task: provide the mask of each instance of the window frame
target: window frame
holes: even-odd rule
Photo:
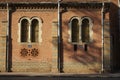
[[[42,19],[40,19],[37,17],[35,17],[29,18],[25,16],[25,17],[20,18],[18,22],[18,42],[21,43],[38,43],[42,42],[42,36],[41,38],[42,34],[42,28],[41,30],[42,26],[42,22],[43,23]],[[24,21],[24,19],[28,20],[29,25],[28,28],[29,26],[28,33],[28,41],[26,42],[22,42],[21,39],[21,23],[23,19]],[[32,42],[31,37],[31,24],[32,20],[35,20],[33,19],[37,19],[39,24],[38,33],[38,42]]]
[[[68,31],[69,37],[68,41],[73,44],[77,44],[81,43],[80,40],[81,40],[81,36],[79,36],[79,42],[72,42],[72,21],[75,19],[79,20],[78,21],[79,26],[79,30],[82,30],[81,29],[80,26],[79,22],[80,24],[80,18],[75,16],[71,18],[69,22],[69,30]],[[81,35],[80,31],[79,32],[79,35]]]
[[[30,26],[30,19],[27,17],[24,17],[20,18],[20,19],[18,23],[18,42],[24,43],[28,43],[30,41],[29,38],[29,28],[28,31],[28,38],[27,42],[22,42],[21,39],[21,28],[22,20],[27,19],[25,20],[29,20],[28,21],[29,26],[28,27]]]
[[[39,27],[38,25],[39,29],[38,27],[38,42],[32,42],[32,41],[31,39],[31,43],[36,43],[40,42],[38,43],[42,42],[42,36],[41,38],[42,34],[42,23],[43,23],[42,19],[40,19],[37,17],[33,17],[30,19],[31,21],[30,27],[32,27],[31,25],[33,20],[35,19],[38,20]],[[29,31],[31,32],[31,30]],[[30,29],[31,29],[32,28],[30,28]],[[31,34],[32,33],[30,33],[30,34]]]
[[[80,17],[75,16],[71,18],[69,22],[69,28],[68,33],[69,35],[68,42],[72,44],[88,44],[92,42],[93,42],[93,21],[90,17],[86,16]],[[85,43],[87,42],[82,42],[82,30],[81,32],[82,24],[82,20],[85,20],[83,19],[88,19],[89,21],[89,34],[90,38],[89,42]],[[79,42],[72,42],[72,36],[71,38],[72,34],[72,20],[74,19],[78,19],[79,23]]]
[[[81,19],[80,23],[80,27],[82,27],[82,22],[84,19],[88,19],[89,21],[89,42],[81,42],[87,44],[88,44],[92,42],[93,42],[93,21],[90,17],[86,16],[83,16]],[[82,32],[82,31],[81,30],[81,32]],[[82,36],[82,35],[81,34],[81,36]]]
[[[29,36],[29,21],[26,19],[22,19],[21,22],[21,28],[20,33],[22,30],[22,33],[20,35],[21,39],[19,40],[22,42],[28,42]],[[26,35],[27,35],[26,39],[23,39],[23,37],[26,37],[21,35]],[[24,20],[26,20],[27,24],[25,24]],[[27,25],[27,26],[26,27],[26,25]],[[26,30],[28,31],[25,31]],[[25,34],[23,34],[23,33],[24,33]]]

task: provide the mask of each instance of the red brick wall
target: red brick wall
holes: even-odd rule
[[[11,28],[12,34],[11,36],[12,40],[12,71],[22,71],[26,72],[26,71],[43,72],[49,72],[51,71],[52,59],[52,20],[53,22],[55,18],[56,20],[57,15],[56,11],[38,11],[40,10],[36,11],[20,11],[19,10],[15,11],[12,15],[12,30]],[[19,29],[18,22],[21,17],[23,17],[24,16],[28,16],[26,17],[31,18],[35,16],[43,20],[42,26],[41,30],[42,28],[42,42],[40,43],[22,43],[18,42],[18,31]],[[29,50],[33,49],[34,48],[38,49],[39,51],[39,55],[36,57],[29,56],[27,57],[22,57],[20,54],[20,50],[22,49],[25,48]],[[29,48],[28,45],[32,45],[32,48]]]
[[[51,71],[52,63],[52,25],[52,21],[57,19],[57,12],[55,11],[34,11],[36,12],[30,11],[25,11],[27,12],[17,10],[13,13],[12,14],[12,30],[11,28],[12,34],[11,33],[12,43],[12,71],[21,71],[34,72],[49,72]],[[80,10],[72,9],[74,10],[69,10],[66,12],[62,14],[62,26],[63,50],[63,67],[64,72],[90,73],[97,73],[100,71],[101,67],[101,45],[102,45],[101,41],[102,36],[101,38],[101,11],[99,10],[95,11],[89,10]],[[69,37],[68,33],[69,25],[68,26],[70,19],[74,16],[76,16],[81,17],[86,16],[90,17],[93,21],[93,41],[92,43],[88,45],[88,50],[89,51],[85,52],[83,46],[79,45],[78,48],[77,52],[74,52],[73,47],[73,45],[68,42],[68,37]],[[36,16],[41,19],[43,20],[42,29],[42,42],[39,44],[33,44],[27,43],[23,44],[19,42],[18,41],[18,22],[21,17],[24,17],[22,16],[26,16],[29,18]],[[22,57],[20,54],[20,50],[24,48],[30,50],[34,48],[37,48],[39,51],[39,56],[35,57],[35,58],[30,56],[26,57]],[[28,45],[32,45],[32,48],[28,48]],[[17,34],[14,34],[15,33]]]
[[[81,73],[81,74],[84,73],[98,73],[100,71],[101,67],[101,54],[102,48],[101,50],[102,46],[102,39],[101,39],[102,37],[101,32],[102,28],[101,23],[101,12],[100,10],[96,11],[98,10],[94,10],[78,9],[80,10],[74,9],[76,10],[68,10],[67,12],[63,13],[62,18],[63,19],[62,24],[63,24],[62,26],[63,30],[62,35],[63,33],[63,58],[64,56],[63,60],[64,68],[63,70],[66,72]],[[84,45],[78,45],[78,50],[76,51],[74,51],[74,46],[70,43],[68,41],[69,36],[68,31],[68,30],[70,26],[68,26],[70,19],[74,16],[76,16],[81,17],[86,16],[90,17],[93,21],[93,42],[88,45],[88,49],[87,53],[84,49]]]
[[[57,70],[57,66],[58,54],[57,45],[53,45],[53,39],[55,38],[57,43],[57,41],[56,37],[57,33],[54,33],[53,26],[53,22],[55,21],[56,22],[58,17],[57,13],[57,9],[41,9],[37,10],[31,9],[18,10],[18,9],[13,12],[12,12],[10,16],[11,24],[11,49],[10,56],[11,61],[10,66],[11,64],[11,70],[14,72],[48,72],[46,73],[53,72],[51,71],[56,72]],[[65,8],[68,10],[61,14],[62,26],[61,24],[62,30],[62,38],[63,42],[62,47],[61,61],[64,73],[86,73],[98,73],[101,71],[102,59],[101,61],[102,55],[102,34],[101,15],[101,10],[93,9],[89,10],[85,9],[69,9]],[[91,42],[88,46],[88,52],[84,51],[84,47],[85,46],[81,45],[76,46],[78,47],[77,51],[74,51],[74,46],[69,41],[68,43],[69,36],[68,32],[70,25],[69,27],[69,23],[70,19],[74,16],[81,17],[86,16],[90,17],[93,21],[93,42]],[[119,53],[118,38],[116,35],[119,34],[118,24],[116,24],[118,20],[118,11],[117,13],[118,8],[117,4],[117,0],[112,3],[110,8],[110,12],[106,13],[105,16],[106,14],[105,20],[110,19],[110,26],[111,30],[108,25],[107,29],[109,30],[105,35],[107,34],[107,38],[108,36],[109,38],[105,39],[105,52],[109,57],[109,62],[106,64],[110,65],[110,47],[112,45],[113,49],[111,54],[111,60],[113,60],[112,67],[116,68],[114,67],[118,66],[119,68]],[[18,41],[19,35],[19,19],[25,16],[29,18],[29,19],[35,16],[43,20],[41,31],[42,29],[42,42],[38,43],[22,43]],[[0,13],[0,34],[2,34],[6,35],[5,31],[4,30],[4,25],[6,29],[7,20],[6,11],[1,10]],[[28,50],[28,51],[34,49],[34,48],[38,49],[39,53],[39,55],[35,57],[29,55],[26,57],[22,57],[20,53],[21,49],[25,49],[24,48]],[[5,63],[6,57],[5,52],[6,54],[6,48],[3,49],[5,50],[0,50],[1,54],[0,55],[0,64],[4,65],[0,67],[0,71],[5,71]],[[115,37],[111,45],[110,45],[110,35],[112,35]],[[5,41],[6,39],[3,35],[3,37],[0,36],[0,40]],[[5,47],[7,43],[2,44],[1,42],[0,45]],[[108,47],[109,45],[109,50],[107,51]],[[31,48],[28,47],[30,44]],[[56,68],[56,71],[53,70]],[[54,31],[57,32],[57,30]],[[51,68],[55,67],[54,68],[54,69]],[[1,23],[4,22],[6,23]]]

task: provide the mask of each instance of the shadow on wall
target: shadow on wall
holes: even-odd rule
[[[63,68],[64,60],[65,55],[64,54],[68,55],[69,59],[72,59],[73,62],[75,62],[85,65],[94,64],[95,62],[100,63],[101,63],[101,47],[95,44],[99,43],[95,41],[93,41],[93,43],[87,45],[88,47],[88,51],[87,51],[84,49],[85,45],[77,45],[69,44],[68,39],[69,38],[68,31],[68,27],[69,27],[68,25],[69,21],[62,21],[63,20],[62,17],[62,12],[61,14],[61,21],[62,23],[61,22],[62,27],[61,32],[61,38],[62,38],[61,42],[62,40],[61,44],[62,48],[61,49],[61,53],[60,57],[61,63],[60,61],[61,65],[61,68]],[[74,12],[74,11],[72,12],[76,14],[76,15],[81,13],[87,16],[89,16],[96,20],[95,22],[98,23],[99,26],[101,26],[101,18],[98,18],[95,12],[93,15],[94,10],[92,13],[88,11],[80,10],[82,11]],[[100,29],[95,29],[94,31],[97,36],[101,36],[101,32]],[[66,7],[65,10],[64,9],[63,14],[67,11]],[[97,72],[96,70],[95,72]]]
[[[60,36],[61,38],[61,43],[60,45],[62,46],[60,52],[59,56],[60,58],[60,67],[61,71],[62,71],[64,60],[64,55],[63,57],[64,51],[65,50],[66,50],[68,54],[70,59],[72,59],[77,62],[84,64],[82,65],[92,64],[94,62],[100,62],[101,64],[101,60],[100,57],[101,59],[100,55],[101,57],[101,52],[98,51],[101,51],[101,47],[97,46],[96,45],[97,42],[95,40],[93,44],[88,45],[91,50],[90,52],[86,52],[83,48],[85,47],[83,45],[81,49],[81,46],[77,46],[77,52],[75,49],[76,46],[74,45],[68,44],[68,33],[65,28],[67,25],[68,27],[68,21],[64,21],[62,24],[62,14],[67,11],[66,10],[62,12],[61,13],[61,27],[62,25],[61,33],[62,35]],[[119,62],[120,60],[119,47],[120,49],[119,44],[120,44],[119,39],[119,25],[116,23],[119,23],[118,18],[118,9],[119,9],[117,5],[112,3],[111,2],[110,13],[110,33],[112,37],[112,42],[111,42],[112,47],[111,54],[111,66],[112,70],[117,71],[119,71],[120,69],[120,64]],[[86,15],[88,15],[95,19],[95,21],[99,24],[97,25],[101,25],[101,18],[98,18],[96,14],[94,12],[94,14],[88,11],[86,11],[82,10],[84,11],[74,12],[75,14],[79,14],[80,12]],[[10,41],[9,58],[9,71],[11,71],[12,65],[12,40],[10,36],[9,41]],[[65,35],[66,39],[67,40],[63,40],[62,38],[64,37],[63,34],[67,35],[66,36]],[[11,12],[10,15],[10,20],[8,21],[12,21],[12,17]],[[96,34],[100,31],[96,31],[98,30],[99,30],[98,28],[95,32],[94,30],[95,34]],[[12,32],[11,28],[11,23],[10,25],[10,32],[11,30]],[[11,37],[11,33],[12,33],[11,31],[9,34]],[[100,36],[100,34],[97,35]],[[78,51],[79,50],[81,51]],[[74,53],[71,53],[72,52]]]
[[[120,58],[120,52],[119,54],[120,50],[119,52],[120,48],[120,45],[119,47],[120,42],[119,39],[120,41],[119,36],[120,36],[119,33],[120,33],[119,28],[119,21],[118,12],[119,8],[116,4],[112,3],[111,2],[110,12],[110,16],[109,14],[110,18],[110,27],[111,41],[111,50],[112,48],[111,53],[111,68],[112,72],[116,72],[120,70],[120,62],[119,64]]]
[[[101,63],[101,52],[98,51],[101,51],[101,47],[94,45],[96,44],[95,40],[94,43],[91,45],[92,44],[88,45],[90,47],[88,48],[92,50],[89,52],[84,51],[83,48],[79,48],[82,46],[77,46],[77,50],[78,49],[80,50],[80,52],[78,51],[74,51],[75,47],[75,45],[72,45],[68,44],[68,40],[62,40],[61,46],[62,46],[61,54],[62,56],[60,58],[62,67],[60,68],[63,68],[64,58],[64,50],[66,50],[68,54],[66,55],[69,55],[69,58],[74,60],[75,61],[83,64],[84,65],[91,64],[95,62],[97,62]],[[111,42],[111,49],[110,47],[111,51],[110,50],[111,54],[111,58],[110,61],[111,59],[110,63],[111,61],[110,66],[112,71],[118,71],[120,70],[120,66],[119,62],[120,60],[119,47],[120,49],[119,44],[120,44],[118,35],[119,33],[119,25],[115,23],[119,23],[118,20],[118,6],[112,3],[111,2],[110,12],[109,10],[110,16],[109,14],[110,18],[110,34],[112,38],[110,44]],[[96,14],[94,12],[94,14],[88,11],[81,11],[83,14],[91,16],[98,24],[100,27],[101,25],[101,18],[98,18]],[[69,36],[67,31],[65,31],[67,30],[62,28],[66,28],[64,27],[68,26],[68,21],[64,21],[63,24],[63,26],[61,22],[62,27],[61,34],[62,34],[61,38],[63,38],[63,34],[67,35],[66,38],[67,39],[68,39],[68,35]],[[100,36],[102,35],[97,33],[99,32],[96,30],[93,32],[99,36]],[[74,12],[75,14],[79,14],[79,12]],[[66,10],[65,8],[65,10],[64,13]],[[80,54],[83,53],[85,54]],[[60,18],[62,19],[62,17]],[[60,21],[62,22],[62,20]],[[71,53],[72,52],[74,53]]]

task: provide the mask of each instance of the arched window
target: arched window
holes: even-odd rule
[[[83,17],[82,19],[81,17],[81,39],[83,43],[88,43],[92,41],[93,39],[93,32],[92,28],[93,26],[93,22],[91,18],[87,17]]]
[[[69,33],[70,37],[69,41],[74,44],[77,44],[86,43],[86,44],[92,41],[92,35],[93,37],[92,33],[93,35],[93,30],[92,29],[93,23],[91,19],[91,18],[85,16],[85,17],[80,18],[78,17],[73,17],[70,21],[70,28],[68,29],[70,29],[68,33]]]
[[[89,32],[90,33],[89,29],[90,25],[89,24],[89,20],[88,19],[84,19],[82,20],[81,29],[81,34],[82,42],[89,42],[90,38]]]
[[[28,33],[29,27],[29,23],[27,19],[23,19],[21,22],[21,42],[28,42]]]
[[[75,44],[79,43],[80,39],[80,35],[79,37],[80,33],[80,27],[79,18],[77,17],[72,17],[70,21],[70,26],[68,34],[69,32],[69,36],[70,34],[69,41],[74,44]]]
[[[71,29],[72,35],[71,33],[72,42],[79,42],[79,20],[77,19],[73,19],[71,23],[72,23]]]
[[[31,23],[31,42],[38,42],[39,34],[39,21],[37,19],[33,19]]]
[[[41,31],[42,25],[42,21],[43,23],[42,19],[40,19],[36,17],[29,18],[27,17],[22,17],[19,21],[19,34],[18,41],[21,42],[30,42],[28,43],[36,42],[40,42],[38,43],[42,42],[42,36],[41,38],[42,33],[42,29]]]

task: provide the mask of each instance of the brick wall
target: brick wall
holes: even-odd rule
[[[25,9],[19,8],[21,9],[12,10],[12,12],[10,15],[10,22],[11,29],[10,27],[11,37],[11,43],[9,55],[10,54],[10,60],[11,62],[9,63],[12,71],[15,72],[44,72],[48,73],[53,72],[58,72],[58,46],[57,42],[58,38],[57,33],[57,20],[58,16],[57,9],[35,9],[33,8]],[[62,31],[62,36],[61,36],[63,41],[61,45],[62,45],[61,56],[61,64],[64,72],[67,73],[79,73],[83,74],[92,73],[99,73],[101,72],[102,64],[102,36],[101,13],[101,9],[79,9],[69,8],[69,10],[66,6],[65,10],[63,10],[61,14],[61,18],[62,24],[61,23]],[[112,3],[110,11],[105,14],[104,37],[104,64],[105,68],[109,70],[111,66],[110,65],[114,66],[113,67],[118,65],[119,66],[118,62],[119,58],[118,51],[119,46],[117,45],[118,39],[116,35],[118,34],[118,24],[116,24],[117,15],[117,10],[118,6],[116,1]],[[86,16],[90,17],[93,21],[93,42],[91,42],[88,46],[88,51],[84,51],[84,44],[78,45],[77,46],[77,51],[74,51],[74,45],[69,42],[69,23],[70,19],[75,16],[80,17]],[[42,34],[42,42],[38,43],[23,43],[19,42],[19,21],[22,17],[28,17],[30,20],[32,17],[36,17],[42,20],[42,28],[41,26]],[[6,11],[4,10],[0,10],[0,71],[5,71],[6,63],[6,34],[7,20]],[[28,52],[28,56],[24,57],[25,56],[21,56],[21,50],[25,48]],[[35,56],[31,56],[31,51],[36,48],[38,52],[38,56],[34,57]],[[111,35],[115,35],[113,36],[115,37],[112,43],[111,39]],[[112,59],[114,63],[110,64]],[[112,10],[116,11],[112,13]],[[110,50],[113,49],[112,51]]]
[[[63,36],[63,56],[64,56],[63,58],[64,72],[71,73],[71,72],[74,73],[79,73],[83,74],[90,73],[100,73],[101,69],[101,66],[102,62],[101,64],[102,44],[102,35],[101,31],[102,33],[101,18],[101,10],[94,10],[90,9],[92,10],[82,9],[67,9],[67,10],[64,14],[63,12],[62,19],[63,19],[62,22],[63,26],[62,24],[63,32],[62,31]],[[84,48],[84,44],[81,45],[81,44],[77,46],[77,51],[74,51],[74,45],[69,42],[68,40],[69,36],[68,31],[70,26],[67,24],[69,24],[69,20],[74,16],[76,16],[81,17],[86,16],[90,17],[93,21],[93,43],[92,41],[89,45],[88,43],[88,51],[85,51]]]
[[[0,10],[0,73],[1,71],[4,72],[6,71],[6,65],[5,67],[6,63],[6,34],[7,24],[6,11],[7,10]]]
[[[12,26],[11,24],[12,28],[11,30],[12,32],[12,36],[11,34],[12,42],[12,71],[16,72],[17,71],[22,72],[20,71],[27,72],[51,72],[52,66],[52,61],[54,61],[52,56],[54,56],[53,52],[54,53],[57,54],[54,50],[54,46],[52,42],[53,38],[51,37],[54,37],[52,32],[53,26],[52,22],[53,23],[57,16],[56,10],[52,11],[48,10],[38,10],[34,11],[34,9],[29,11],[25,10],[18,10],[12,13]],[[19,29],[18,22],[21,17],[22,17],[25,16],[29,18],[35,17],[34,16],[39,18],[43,20],[42,27],[41,26],[42,32],[42,42],[38,43],[22,43],[18,42],[18,38],[19,32],[18,34],[19,30],[18,32]],[[38,56],[34,57],[31,56],[23,57],[20,55],[20,50],[25,48],[25,49],[29,50],[28,51],[35,48],[38,49],[39,53]],[[15,33],[17,34],[14,34]],[[29,47],[30,46],[32,47]]]

